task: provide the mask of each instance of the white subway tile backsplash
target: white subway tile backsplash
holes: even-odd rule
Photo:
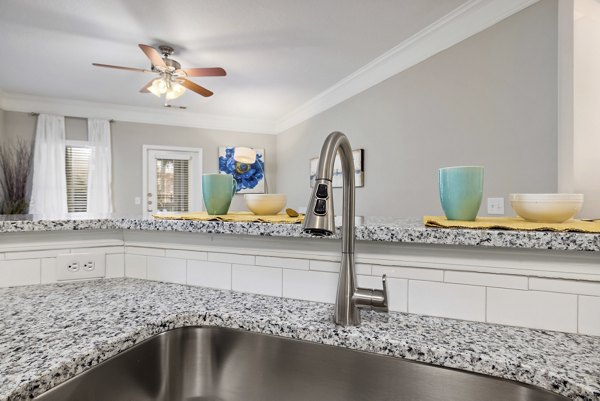
[[[528,287],[528,278],[524,276],[479,273],[455,271],[445,271],[444,282],[463,284],[476,285],[491,287],[509,288],[526,290]]]
[[[232,267],[232,290],[253,293],[276,296],[282,296],[282,269],[258,266],[240,265],[234,264]]]
[[[207,252],[198,251],[180,250],[174,250],[166,249],[166,257],[186,259],[189,260],[200,260],[204,261],[207,260]]]
[[[317,271],[306,271],[285,269],[283,272],[283,296],[289,298],[302,299],[312,301],[334,303],[336,298],[337,285],[338,281],[338,273],[323,272]]]
[[[53,283],[57,282],[57,271],[56,273],[57,265],[57,258],[42,258],[41,261],[41,281],[40,279],[41,284]]]
[[[444,272],[440,270],[421,268],[412,268],[408,267],[394,266],[372,265],[372,275],[377,276],[381,276],[385,273],[388,277],[430,281],[443,281],[444,276]]]
[[[130,246],[126,246],[125,249],[125,253],[130,254],[140,255],[153,256],[165,256],[165,249],[158,248],[140,247]]]
[[[146,279],[147,277],[147,256],[142,255],[126,254],[125,257],[125,276],[133,278]]]
[[[528,291],[494,288],[487,288],[487,322],[542,329],[572,332],[577,332],[577,296],[573,295],[534,291]]]
[[[222,253],[208,252],[207,259],[208,261],[228,263],[234,264],[255,265],[255,256],[253,255],[234,254],[226,253]]]
[[[148,257],[147,264],[147,279],[151,280],[168,282],[182,284],[186,284],[186,260],[173,258],[161,257]]]
[[[581,334],[593,335],[600,336],[600,297],[583,296],[579,296],[579,308],[578,331]]]
[[[357,286],[365,288],[381,289],[383,285],[382,284],[382,277],[377,276],[365,275],[357,275]]]
[[[372,273],[372,265],[368,264],[356,263],[356,272],[357,274],[366,275],[371,275]]]
[[[309,259],[286,258],[278,257],[256,256],[256,265],[263,266],[272,267],[276,267],[288,269],[309,270]]]
[[[69,249],[53,249],[49,250],[30,251],[16,252],[5,252],[5,260],[33,259],[44,258],[56,257],[60,254],[70,253]]]
[[[310,270],[323,271],[329,272],[338,273],[340,268],[340,262],[336,262],[316,260],[310,260],[309,265]]]
[[[125,254],[106,254],[106,278],[110,278],[125,277]]]
[[[408,287],[409,296],[408,299],[408,312],[413,313],[468,320],[485,321],[485,288],[483,287],[454,284],[434,282],[419,281],[409,280]]]
[[[334,262],[330,261],[314,260],[310,260],[309,266],[310,270],[330,272],[339,273],[340,266],[341,262],[338,261]],[[371,265],[367,264],[356,264],[356,273],[358,274],[371,275]]]
[[[26,259],[22,260],[10,260],[0,261],[0,287],[4,287],[24,285],[40,284],[41,280],[41,264],[40,259]]]
[[[538,278],[533,277],[529,279],[529,288],[533,290],[537,290],[553,292],[577,294],[595,296],[600,296],[600,283],[596,282],[569,280]]]
[[[408,280],[404,279],[387,278],[388,292],[388,302],[389,310],[400,312],[408,312]],[[358,285],[361,287],[367,288],[382,289],[382,278],[379,276],[374,276],[358,275],[357,278]]]
[[[389,310],[495,323],[578,333],[600,336],[600,282],[501,274],[486,272],[447,270],[393,265],[357,264],[358,285],[367,288],[381,288],[381,275],[388,274]],[[331,303],[335,302],[340,262],[304,258],[304,254],[292,254],[274,253],[269,256],[250,250],[245,254],[223,252],[222,247],[198,252],[193,245],[184,249],[171,249],[147,247],[141,243],[135,243],[139,246],[87,246],[81,248],[4,252],[0,253],[0,287],[56,282],[57,263],[55,255],[67,253],[100,253],[106,263],[106,278],[130,277],[233,290]],[[380,259],[382,264],[392,262]]]
[[[187,260],[187,284],[229,290],[231,289],[231,281],[232,273],[231,264],[225,263],[194,260]]]

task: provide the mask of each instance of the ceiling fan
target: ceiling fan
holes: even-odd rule
[[[186,77],[222,76],[226,76],[226,71],[222,68],[218,67],[210,68],[199,68],[181,69],[180,63],[170,57],[174,51],[172,47],[163,45],[158,47],[158,50],[148,45],[139,44],[140,48],[151,61],[151,69],[135,68],[96,63],[91,63],[95,66],[148,73],[155,73],[160,76],[148,82],[140,91],[143,93],[151,93],[159,97],[165,95],[166,100],[171,100],[180,96],[188,89],[205,97],[213,96],[213,92],[191,81]]]

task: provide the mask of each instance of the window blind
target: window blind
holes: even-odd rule
[[[67,202],[68,212],[72,213],[77,212],[87,212],[87,197],[88,177],[91,148],[87,147],[71,146],[66,146],[66,165]]]
[[[189,176],[190,160],[170,159],[156,159],[157,193],[157,204],[158,210],[163,211],[178,212],[189,211]]]

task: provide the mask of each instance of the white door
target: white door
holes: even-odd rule
[[[202,210],[201,191],[201,149],[170,148],[145,146],[144,162],[145,178],[145,215],[161,212],[189,212]]]

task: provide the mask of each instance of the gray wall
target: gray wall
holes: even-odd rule
[[[142,144],[196,147],[203,148],[203,173],[218,172],[218,147],[224,145],[233,145],[265,148],[267,174],[271,185],[270,190],[274,191],[276,176],[275,135],[237,133],[233,132],[122,122],[116,121],[111,124],[113,169],[113,197],[115,213],[126,215],[141,215],[143,206],[134,204],[134,197],[142,197]],[[4,132],[7,140],[14,140],[20,138],[33,141],[36,123],[36,117],[26,113],[4,111]],[[87,140],[87,123],[85,119],[67,118],[65,122],[66,136],[68,140]],[[245,210],[242,194],[236,195],[231,207],[232,210]]]
[[[586,15],[574,21],[574,135],[573,139],[574,149],[574,169],[573,173],[574,190],[584,194],[585,200],[580,217],[597,219],[600,215],[600,182],[598,175],[600,168],[600,156],[598,152],[600,148],[600,137],[599,133],[600,119],[598,108],[600,101],[600,54],[598,50],[600,46],[600,21],[593,16]]]
[[[348,135],[354,148],[365,148],[365,187],[357,189],[357,214],[402,217],[442,213],[437,192],[437,169],[442,166],[463,165],[482,165],[486,168],[484,203],[480,211],[485,214],[485,197],[507,197],[510,192],[555,192],[557,185],[557,0],[543,0],[529,8],[350,99],[280,134],[277,140],[278,173],[277,190],[289,195],[289,204],[294,207],[305,206],[309,192],[308,172],[310,158],[318,156],[322,142],[330,131],[340,130]],[[341,202],[341,189],[336,196],[338,208]],[[512,214],[507,200],[505,210]]]
[[[114,202],[115,210],[120,213],[134,213],[140,210],[134,203],[134,196],[142,196],[142,144],[199,147],[203,149],[203,173],[218,173],[218,147],[225,145],[245,146],[265,149],[266,171],[269,182],[274,184],[269,187],[270,192],[275,192],[276,168],[276,159],[275,155],[276,143],[276,137],[272,135],[239,133],[223,131],[121,122],[114,122],[111,126],[112,135],[113,179]],[[242,195],[235,195],[232,205],[230,210],[246,210]]]
[[[4,110],[0,109],[0,143],[3,143],[4,137]]]

